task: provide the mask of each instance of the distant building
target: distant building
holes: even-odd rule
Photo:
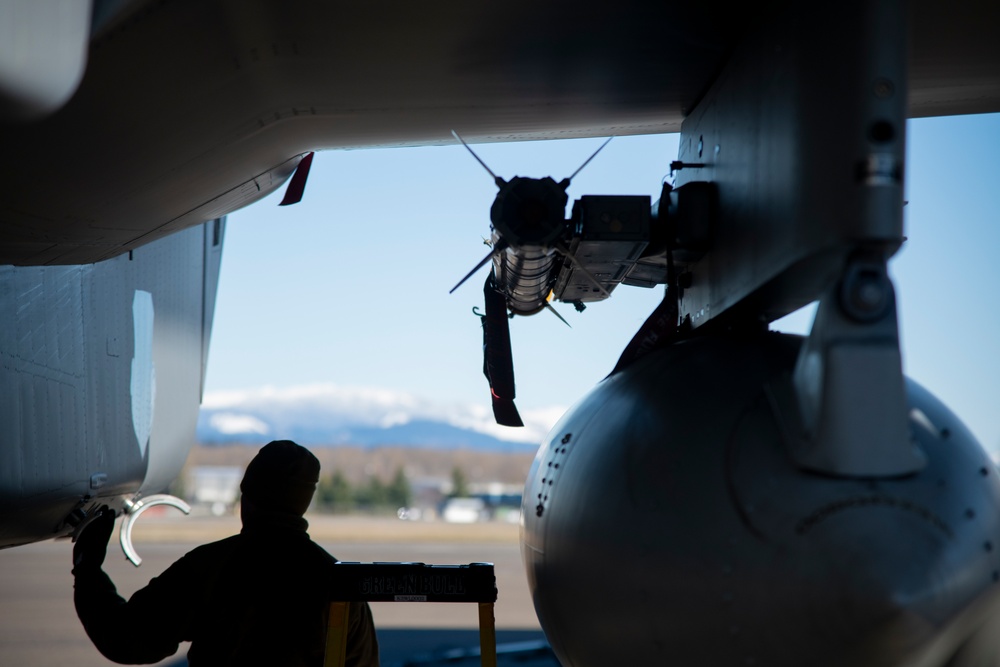
[[[483,521],[498,521],[515,523],[519,522],[523,485],[516,484],[503,484],[496,482],[469,484],[469,497],[450,497],[453,487],[449,478],[428,476],[411,480],[414,501],[410,507],[400,508],[397,513],[400,519],[414,521],[430,521],[438,519],[453,523],[471,523]]]
[[[483,501],[487,517],[491,520],[514,523],[518,523],[520,518],[523,489],[523,485],[515,485],[495,483],[490,483],[483,485],[471,485],[472,496]]]
[[[442,507],[441,516],[446,522],[453,523],[475,523],[489,519],[484,501],[480,498],[450,498],[445,501]]]
[[[471,523],[491,520],[517,523],[520,519],[520,511],[523,489],[521,485],[505,485],[498,483],[470,485],[470,496],[449,498],[444,501],[441,507],[441,516],[445,521],[453,523]]]
[[[243,469],[236,466],[197,466],[190,471],[191,489],[190,498],[194,504],[208,507],[214,515],[219,516],[228,512],[232,512],[239,496],[239,487],[243,474]]]

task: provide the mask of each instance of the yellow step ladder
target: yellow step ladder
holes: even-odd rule
[[[497,595],[493,563],[473,563],[465,565],[430,565],[422,563],[376,563],[337,562],[335,566],[334,586],[330,593],[330,604],[324,667],[343,667],[345,662],[350,602],[439,602],[478,603],[481,663],[482,667],[497,667],[494,607]]]

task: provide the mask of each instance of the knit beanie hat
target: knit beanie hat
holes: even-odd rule
[[[271,441],[261,449],[247,467],[240,488],[242,493],[263,509],[302,516],[309,506],[319,478],[320,464],[317,458],[308,450],[289,440]]]

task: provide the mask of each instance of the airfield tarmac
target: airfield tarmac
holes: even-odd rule
[[[437,522],[405,522],[390,518],[309,516],[311,537],[342,561],[412,561],[438,564],[494,562],[499,594],[495,610],[498,642],[542,639],[535,615],[520,558],[517,525],[498,523],[460,525]],[[68,540],[50,541],[0,551],[0,665],[102,667],[112,665],[92,647],[76,616],[72,600],[71,545]],[[235,518],[143,516],[133,529],[134,544],[144,563],[138,569],[126,561],[118,544],[116,530],[109,548],[105,569],[118,586],[119,593],[126,598],[194,546],[239,532],[239,521]],[[448,646],[476,644],[478,623],[475,605],[449,604],[378,603],[371,605],[382,647],[383,665],[400,664],[401,656],[414,656]],[[159,664],[178,665],[176,657]],[[183,644],[179,656],[187,650]]]

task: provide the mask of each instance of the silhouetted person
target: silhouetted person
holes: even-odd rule
[[[174,654],[182,641],[191,641],[187,659],[193,667],[233,665],[318,666],[323,664],[329,600],[326,593],[336,559],[309,538],[303,516],[312,498],[319,476],[319,462],[309,451],[290,441],[274,441],[263,447],[249,465],[241,483],[242,533],[192,550],[125,602],[101,567],[114,524],[114,513],[107,509],[82,532],[74,546],[75,607],[87,633],[101,654],[118,663],[153,663]],[[352,602],[346,665],[378,665],[378,647],[369,606]]]

